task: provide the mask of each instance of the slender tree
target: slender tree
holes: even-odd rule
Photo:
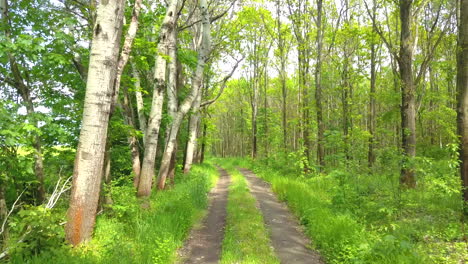
[[[197,66],[192,81],[192,89],[190,93],[180,105],[173,121],[170,127],[170,132],[163,155],[158,177],[158,189],[164,189],[170,166],[170,161],[174,151],[177,137],[183,118],[188,112],[201,90],[206,62],[208,61],[211,48],[211,34],[210,27],[211,23],[206,0],[200,0],[199,5],[202,25],[201,36],[201,44],[199,49]]]
[[[315,96],[316,108],[317,130],[317,158],[319,166],[323,167],[325,165],[324,160],[325,153],[324,146],[324,138],[325,128],[323,119],[322,86],[322,64],[323,36],[323,27],[322,23],[323,9],[323,0],[317,0],[317,10],[316,25],[317,29],[316,46],[317,51],[316,55],[315,78]]]
[[[160,41],[158,45],[158,53],[156,57],[156,61],[154,79],[155,79],[154,86],[152,105],[145,136],[145,149],[137,194],[140,197],[148,197],[151,193],[152,182],[155,172],[155,161],[158,142],[159,131],[161,122],[164,93],[166,86],[167,64],[167,60],[165,57],[169,51],[169,47],[176,44],[172,42],[174,38],[169,37],[175,29],[177,22],[178,15],[176,14],[180,5],[181,0],[172,0],[167,9],[166,14],[161,27],[160,36]]]
[[[457,110],[457,120],[458,134],[460,137],[460,172],[463,189],[463,197],[465,204],[465,214],[468,214],[468,0],[460,0],[460,11],[459,15],[460,19],[458,29],[457,65],[457,90],[458,92],[457,97],[458,101]]]

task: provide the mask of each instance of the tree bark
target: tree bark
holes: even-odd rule
[[[416,156],[416,122],[415,99],[415,87],[413,77],[412,63],[413,57],[413,43],[411,33],[411,25],[412,19],[411,15],[412,11],[412,0],[400,0],[400,18],[401,26],[400,53],[398,59],[401,80],[402,92],[401,115],[402,143],[404,159],[403,165],[401,170],[400,183],[404,186],[413,189],[416,185],[415,171],[410,167],[409,160]]]
[[[178,67],[177,48],[177,40],[178,32],[176,27],[171,33],[169,37],[171,38],[170,41],[173,45],[169,46],[168,51],[169,58],[168,67],[169,74],[168,75],[167,89],[168,105],[168,114],[172,120],[174,119],[178,109],[178,85],[177,87],[178,81],[179,71]],[[168,174],[168,178],[174,183],[177,153],[177,148],[178,146],[176,137],[176,143],[171,157]],[[166,137],[166,145],[169,140],[170,130],[167,130]],[[176,13],[175,16],[178,16]],[[177,20],[178,18],[174,18]]]
[[[128,141],[130,148],[132,160],[132,170],[134,178],[133,182],[136,189],[138,187],[141,170],[140,152],[138,144],[138,139],[133,131],[128,137]],[[124,123],[129,126],[137,130],[133,111],[131,105],[130,96],[126,87],[124,87],[123,92],[123,101],[122,106],[124,118]]]
[[[375,136],[376,118],[375,120],[376,114],[376,45],[373,43],[371,43],[371,68],[370,91],[369,98],[368,121],[368,130],[370,135],[369,139],[368,154],[368,168],[372,168],[375,162],[376,158],[374,150],[375,146]],[[375,13],[375,4],[374,6],[374,15]]]
[[[286,152],[287,149],[287,92],[287,88],[286,83],[287,77],[286,66],[287,60],[285,42],[283,35],[281,31],[281,16],[280,7],[281,1],[277,0],[276,2],[277,24],[277,29],[278,47],[280,59],[280,72],[279,76],[281,80],[282,110],[282,118],[283,140],[283,147]]]
[[[324,147],[324,137],[325,127],[323,121],[322,89],[322,59],[323,37],[322,16],[322,12],[323,0],[317,0],[317,19],[316,23],[317,29],[316,45],[317,51],[316,61],[315,78],[315,95],[316,107],[317,129],[317,158],[319,166],[322,168],[325,166],[324,159],[325,152]]]
[[[203,122],[202,142],[201,148],[200,159],[199,163],[204,163],[205,157],[206,141],[207,131],[207,127],[206,123]],[[241,151],[241,157],[242,155],[242,149]],[[241,145],[242,147],[242,143],[241,141]]]
[[[93,30],[93,39],[89,67],[81,133],[74,166],[73,181],[69,208],[67,214],[67,222],[65,230],[67,239],[72,245],[77,245],[91,238],[94,227],[102,176],[109,116],[113,99],[113,93],[116,76],[120,42],[122,30],[123,14],[125,6],[125,1],[121,0],[102,1],[97,10],[96,23]]]
[[[468,214],[468,0],[460,0],[460,17],[458,37],[457,60],[457,92],[458,90],[457,99],[457,123],[458,133],[460,137],[460,151],[459,155],[460,161],[460,173],[462,184],[462,192],[464,203],[465,214]]]
[[[188,97],[182,102],[170,128],[170,135],[162,159],[158,177],[158,189],[164,189],[170,166],[170,160],[174,151],[177,137],[183,118],[191,108],[193,102],[201,91],[205,65],[208,59],[211,47],[210,33],[210,21],[207,4],[206,0],[200,0],[199,5],[202,18],[202,43],[199,50],[197,66],[192,82],[192,90]]]
[[[188,173],[190,171],[192,163],[193,163],[194,153],[196,152],[197,144],[197,136],[199,127],[200,115],[199,111],[200,109],[201,97],[201,93],[199,93],[199,94],[194,102],[192,113],[189,123],[189,136],[187,144],[185,161],[184,164],[184,173]]]
[[[131,64],[133,77],[135,78],[135,94],[137,106],[137,110],[139,125],[139,129],[144,133],[146,133],[147,127],[147,121],[146,116],[144,112],[144,105],[143,96],[141,90],[142,89],[141,84],[140,76],[138,71],[134,62],[132,60]],[[145,137],[143,137],[143,143],[145,146]]]
[[[154,88],[152,106],[148,122],[147,130],[145,134],[145,150],[139,184],[137,194],[140,197],[150,197],[152,181],[155,173],[155,161],[157,149],[159,132],[161,120],[165,86],[167,61],[164,57],[168,52],[169,47],[175,43],[170,43],[170,35],[175,29],[177,22],[177,18],[176,13],[180,4],[180,0],[172,0],[167,9],[166,14],[161,27],[160,38],[160,42],[158,45],[158,54],[156,59]]]
[[[135,0],[134,6],[132,12],[132,18],[127,33],[126,32],[124,43],[117,64],[117,72],[116,74],[113,92],[113,98],[110,109],[109,119],[113,116],[117,102],[119,101],[119,95],[121,83],[121,78],[125,67],[130,57],[133,42],[135,38],[138,28],[138,18],[140,13],[142,0]],[[103,187],[107,185],[110,187],[110,184],[112,180],[112,176],[110,172],[111,164],[111,156],[110,152],[112,147],[109,135],[107,137],[105,160],[103,167],[104,177],[105,181]],[[139,178],[140,168],[136,169],[136,165],[140,163],[139,158],[138,145],[131,145],[133,169],[136,178]],[[127,121],[127,124],[130,124],[132,117],[128,109],[124,109],[124,115],[127,115],[123,122]],[[109,192],[105,194],[103,204],[108,204],[113,203]],[[126,92],[124,100],[124,106],[126,103],[128,108],[128,92]],[[129,142],[137,143],[135,139],[130,139],[135,135],[129,135]],[[134,152],[136,146],[137,156]]]

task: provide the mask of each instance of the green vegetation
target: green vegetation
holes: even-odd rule
[[[214,186],[218,176],[217,170],[210,164],[196,165],[188,175],[178,174],[175,186],[168,191],[155,193],[150,200],[150,210],[143,209],[138,205],[130,178],[113,183],[112,190],[112,195],[114,202],[104,214],[98,216],[94,238],[91,242],[74,250],[64,244],[64,229],[55,223],[63,221],[64,211],[59,209],[48,210],[41,207],[21,211],[18,218],[14,221],[25,225],[32,224],[32,232],[24,243],[13,248],[10,263],[108,263],[156,263],[161,264],[170,263],[176,259],[176,250],[181,247],[191,228],[204,214],[207,203],[207,192]]]
[[[215,181],[217,172],[209,163],[204,165],[205,156],[214,156],[233,173],[226,238],[223,245],[223,262],[276,263],[265,227],[244,179],[235,169],[236,165],[253,168],[259,176],[272,183],[273,189],[298,217],[318,250],[331,263],[468,263],[468,114],[468,0],[276,0],[254,1],[226,0],[112,0],[0,0],[0,262],[26,263],[167,263],[175,260],[175,253],[195,222],[201,218],[207,202],[206,193]]]
[[[257,207],[256,201],[249,190],[247,182],[243,175],[235,169],[233,165],[229,161],[223,160],[218,160],[222,167],[226,169],[231,176],[231,183],[229,191],[227,210],[227,221],[225,229],[225,235],[223,241],[221,263],[225,264],[232,263],[260,264],[265,263],[280,263],[275,255],[272,248],[268,232],[264,224],[263,218],[261,213]]]
[[[231,176],[231,184],[229,188],[229,192],[227,210],[227,216],[221,258],[221,263],[259,263],[280,263],[275,255],[271,243],[268,232],[264,224],[262,215],[257,206],[257,202],[250,192],[247,182],[243,175],[237,171],[229,161],[223,160],[218,160],[222,166],[228,171]]]
[[[289,207],[297,216],[305,227],[307,234],[313,241],[313,246],[331,263],[456,263],[468,259],[467,244],[463,240],[463,229],[460,219],[461,204],[459,196],[457,181],[444,185],[432,175],[426,175],[427,184],[411,191],[401,192],[395,186],[398,181],[398,176],[355,174],[351,171],[335,170],[327,174],[318,174],[305,177],[297,173],[286,170],[282,164],[266,164],[245,159],[232,159],[231,164],[252,169],[256,174],[272,184],[273,189],[280,199],[286,201]],[[432,164],[432,170],[444,168],[441,164]],[[429,174],[430,169],[426,168]]]

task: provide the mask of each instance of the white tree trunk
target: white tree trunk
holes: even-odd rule
[[[193,161],[197,146],[197,138],[200,120],[200,114],[199,112],[201,100],[201,92],[199,92],[199,94],[196,99],[193,105],[193,109],[192,110],[193,112],[190,118],[189,125],[189,136],[187,144],[186,155],[184,165],[184,173],[188,173],[190,171]]]
[[[145,135],[145,150],[138,189],[137,196],[142,197],[148,197],[151,193],[152,179],[154,175],[155,163],[159,132],[162,114],[162,110],[164,95],[164,91],[166,79],[166,73],[167,61],[163,56],[168,53],[168,48],[176,43],[170,43],[171,38],[169,37],[173,30],[175,30],[177,20],[175,15],[178,10],[180,0],[172,0],[167,9],[165,18],[161,27],[160,38],[160,42],[158,45],[158,54],[156,60],[154,82],[155,83],[152,106]]]
[[[125,0],[108,0],[101,2],[97,10],[96,22],[94,27],[93,38],[89,67],[82,125],[79,142],[76,154],[70,203],[67,215],[66,236],[67,240],[74,245],[79,244],[90,239],[93,231],[98,203],[102,177],[105,148],[110,110],[113,98],[113,90],[116,76],[120,42],[122,29],[123,15],[125,4]]]
[[[177,135],[184,116],[190,109],[195,99],[198,95],[201,89],[205,65],[208,59],[211,47],[211,42],[210,21],[207,4],[206,0],[200,0],[199,3],[202,19],[202,43],[199,51],[197,67],[192,82],[192,89],[190,94],[179,107],[180,108],[176,114],[170,129],[170,134],[161,163],[158,178],[158,189],[164,189],[169,170],[171,157],[173,153],[176,143]]]
[[[135,62],[131,61],[133,77],[135,78],[135,94],[137,106],[137,110],[139,125],[140,130],[144,133],[146,133],[147,127],[147,122],[146,117],[144,111],[144,105],[143,96],[141,90],[141,83],[140,76],[136,67]],[[143,143],[145,146],[145,137],[143,137]]]

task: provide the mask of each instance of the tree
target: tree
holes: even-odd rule
[[[170,163],[175,147],[177,137],[183,118],[188,112],[201,91],[205,67],[207,61],[211,50],[211,23],[206,0],[201,0],[199,3],[200,13],[202,26],[201,35],[201,44],[198,53],[198,60],[195,72],[192,81],[192,88],[190,93],[180,105],[176,114],[175,115],[171,125],[169,135],[163,155],[158,176],[158,189],[164,189],[170,167]]]
[[[81,132],[75,160],[72,189],[69,208],[67,213],[66,236],[68,241],[73,245],[77,245],[91,238],[95,222],[101,184],[102,173],[110,109],[112,104],[114,84],[116,79],[117,65],[125,4],[123,0],[102,1],[97,8],[96,22],[93,31],[93,39],[88,74],[87,85]]]
[[[458,103],[457,108],[457,120],[458,134],[460,138],[460,174],[462,182],[463,194],[463,198],[465,205],[465,214],[468,214],[468,137],[468,1],[464,0],[460,0],[460,19],[458,27],[457,67],[457,99]]]
[[[325,150],[324,152],[324,135],[325,129],[323,119],[322,91],[322,64],[323,36],[322,13],[323,4],[322,0],[317,0],[317,12],[316,23],[317,29],[316,46],[317,50],[315,72],[315,94],[316,108],[317,130],[317,157],[318,163],[322,168],[325,164],[324,163]]]
[[[145,132],[145,149],[139,183],[138,187],[137,196],[142,197],[147,197],[151,194],[152,180],[154,176],[156,152],[157,151],[158,139],[161,121],[164,95],[164,91],[166,87],[166,79],[167,59],[166,57],[169,51],[169,47],[175,44],[170,36],[175,29],[178,17],[177,13],[180,5],[180,0],[172,0],[167,9],[160,32],[160,41],[158,45],[158,52],[156,56],[156,61],[154,77],[155,81],[154,84],[153,97],[150,115],[148,121],[147,129]]]

